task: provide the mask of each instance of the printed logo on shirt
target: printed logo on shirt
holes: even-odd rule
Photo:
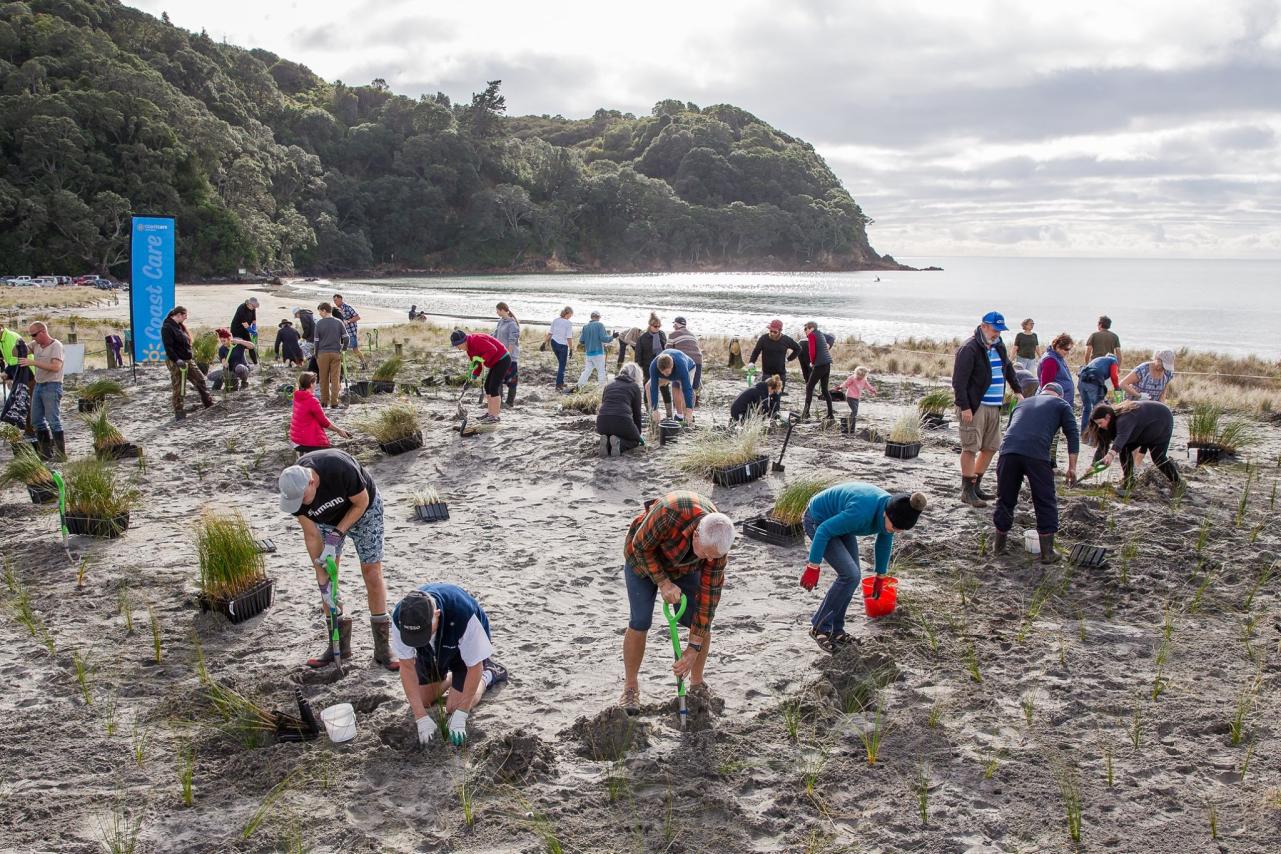
[[[347,499],[342,497],[337,497],[316,507],[309,509],[305,514],[310,518],[316,518],[322,515],[329,510],[339,506],[345,503]]]

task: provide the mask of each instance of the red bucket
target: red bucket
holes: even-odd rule
[[[884,576],[879,598],[873,600],[872,595],[876,578],[875,574],[862,578],[862,589],[866,614],[871,618],[877,618],[891,614],[895,610],[897,594],[897,578],[888,575]]]

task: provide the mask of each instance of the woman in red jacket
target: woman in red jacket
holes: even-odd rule
[[[299,375],[297,388],[294,393],[289,435],[298,455],[331,447],[325,431],[330,429],[344,438],[351,438],[351,434],[335,425],[328,419],[313,392],[312,388],[318,376],[310,372],[304,372]]]
[[[479,359],[481,364],[473,368],[473,377],[479,377],[483,369],[489,369],[484,381],[484,393],[486,397],[487,414],[477,420],[486,423],[496,423],[500,421],[501,397],[501,387],[512,361],[506,347],[494,337],[483,333],[467,333],[456,328],[450,335],[451,346],[464,350],[469,357],[474,360]]]

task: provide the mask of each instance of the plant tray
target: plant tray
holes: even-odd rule
[[[52,485],[47,485],[39,484],[37,485],[28,485],[27,490],[33,504],[46,504],[56,501],[58,497],[58,491],[56,486]]]
[[[712,479],[715,484],[728,487],[747,483],[755,480],[763,476],[767,473],[769,465],[769,456],[761,455],[753,460],[736,466],[712,469]]]
[[[373,380],[371,383],[372,392],[376,394],[387,393],[394,393],[395,389],[395,381],[383,381]]]
[[[78,398],[78,412],[83,413],[89,413],[96,412],[101,406],[103,400],[95,398]]]
[[[788,525],[777,521],[765,514],[745,521],[743,527],[744,534],[750,538],[780,546],[792,546],[800,544],[804,538],[803,525]]]
[[[428,522],[439,521],[444,521],[449,519],[449,514],[446,502],[441,501],[432,504],[420,505],[415,505],[415,516],[418,521]]]
[[[126,442],[96,450],[96,456],[102,460],[113,460],[136,459],[142,455],[142,447]]]
[[[921,417],[921,422],[922,426],[928,429],[938,429],[946,427],[948,423],[946,416],[941,413],[924,413]]]
[[[1084,568],[1098,568],[1104,566],[1107,562],[1108,548],[1084,543],[1079,543],[1072,546],[1069,553],[1069,562],[1076,566]]]
[[[372,387],[370,381],[357,381],[349,384],[347,391],[348,397],[361,398],[366,398],[372,395]]]
[[[203,594],[198,597],[203,611],[214,611],[225,614],[231,623],[236,624],[243,622],[265,611],[274,602],[274,581],[270,578],[264,578],[234,598],[227,600],[213,600]]]
[[[847,397],[845,392],[842,390],[836,389],[828,390],[831,401],[846,401]]]
[[[420,430],[412,435],[389,443],[379,443],[379,446],[382,451],[390,455],[397,455],[423,447],[423,438]]]
[[[1225,458],[1231,455],[1220,446],[1209,444],[1197,444],[1189,443],[1189,449],[1195,449],[1196,453],[1195,463],[1197,466],[1217,464]]]
[[[277,550],[273,540],[269,539],[255,539],[254,543],[259,553],[264,554],[268,554],[275,553]]]
[[[88,536],[104,538],[119,538],[129,526],[129,516],[127,512],[112,518],[106,518],[67,513],[65,519],[68,532],[79,536]]]
[[[885,448],[885,456],[900,459],[912,459],[918,456],[922,446],[922,443],[899,443],[887,441]]]

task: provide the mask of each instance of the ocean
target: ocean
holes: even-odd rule
[[[521,321],[548,322],[567,304],[575,309],[575,322],[587,322],[591,311],[599,310],[608,329],[641,326],[654,309],[669,330],[673,316],[684,316],[696,334],[758,336],[770,319],[778,316],[793,335],[809,319],[836,336],[856,336],[870,343],[889,343],[910,337],[948,339],[968,336],[986,311],[1002,311],[1013,334],[1022,318],[1032,317],[1043,344],[1063,330],[1081,342],[1094,329],[1098,315],[1107,314],[1126,349],[1186,348],[1275,359],[1281,357],[1281,261],[937,257],[899,259],[907,265],[944,267],[940,272],[584,274],[440,276],[342,280],[341,289],[348,300],[407,310],[413,304],[439,318],[492,317],[495,301],[506,301]],[[326,297],[337,283],[295,283]]]

